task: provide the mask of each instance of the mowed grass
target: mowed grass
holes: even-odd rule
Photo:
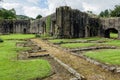
[[[41,78],[49,75],[51,70],[51,67],[49,63],[48,62],[48,61],[40,59],[28,60],[17,60],[17,51],[20,51],[28,49],[29,48],[16,47],[15,45],[17,41],[15,40],[5,40],[3,43],[0,43],[0,80],[27,80],[37,78]],[[31,38],[31,34],[29,38],[27,34],[26,36],[21,34],[20,36],[20,33],[18,37],[18,34],[17,33],[17,37],[15,34],[14,37],[14,39],[16,39],[15,37],[16,36],[18,40],[19,39],[22,39]],[[9,36],[4,35],[6,36],[2,36],[2,38],[7,39],[12,39],[7,37]],[[21,38],[18,38],[19,36]],[[13,34],[12,37],[13,39]]]
[[[105,43],[107,45],[120,47],[120,40],[109,40],[109,41]]]
[[[110,33],[110,37],[113,38],[118,38],[118,33]]]
[[[120,50],[118,49],[107,49],[105,50],[101,50],[93,51],[89,51],[85,53],[85,56],[87,56],[91,58],[106,64],[113,65],[120,65]]]
[[[95,46],[97,44],[93,43],[68,43],[66,44],[61,44],[61,47],[66,48],[75,48],[88,47]]]
[[[102,38],[98,37],[94,37],[90,38],[77,38],[73,39],[75,38],[71,39],[59,39],[49,40],[49,42],[55,43],[66,42],[79,41],[86,40],[90,40],[88,41],[93,40],[100,40]]]
[[[3,40],[12,39],[24,39],[35,38],[35,35],[33,34],[11,34],[7,35],[1,35],[0,38],[5,39]]]

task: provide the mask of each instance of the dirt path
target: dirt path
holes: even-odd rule
[[[49,54],[53,55],[65,63],[73,68],[81,74],[87,78],[87,80],[120,80],[120,74],[114,74],[108,71],[106,71],[97,66],[92,64],[88,62],[83,59],[81,59],[81,58],[68,53],[69,52],[64,51],[61,49],[56,48],[51,46],[44,41],[39,39],[32,39],[33,43],[34,42],[39,46],[47,50]]]

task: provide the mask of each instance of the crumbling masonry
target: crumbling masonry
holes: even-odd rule
[[[76,9],[71,9],[71,8],[67,6],[63,6],[56,9],[56,12],[46,17],[42,18],[41,19],[32,21],[28,20],[6,20],[0,21],[0,33],[35,33],[48,34],[57,38],[80,38],[89,37],[98,36],[105,37],[109,38],[110,36],[110,31],[118,32],[118,38],[120,38],[120,18],[102,18],[92,17],[86,13],[80,11]]]

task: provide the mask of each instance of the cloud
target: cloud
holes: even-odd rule
[[[98,6],[91,5],[87,3],[84,2],[82,3],[83,7],[84,10],[82,11],[93,11],[91,12],[97,13],[97,12],[99,8]]]
[[[8,3],[1,4],[2,7],[7,9],[18,8],[21,6],[19,3],[11,3],[13,4],[9,3]]]
[[[40,0],[27,0],[28,2],[33,3],[37,5],[38,5],[39,1]]]
[[[54,12],[55,12],[56,7],[63,6],[67,5],[74,9],[78,9],[82,11],[88,11],[86,10],[94,11],[92,12],[98,14],[102,11],[106,9],[113,9],[114,6],[120,3],[119,0],[113,0],[115,1],[111,0],[112,1],[108,0],[91,0],[93,1],[89,0],[65,0],[67,1],[63,0],[4,0],[4,2],[0,3],[0,7],[1,6],[4,8],[8,9],[15,8],[15,9],[18,15],[19,14],[28,15],[26,16],[34,17],[34,18],[39,14],[43,15],[41,16],[46,16]]]
[[[44,16],[46,16],[48,11],[48,9],[42,9],[38,7],[33,6],[33,7],[28,6],[24,6],[23,8],[24,14],[30,17],[36,18],[35,17],[39,14],[40,14]]]

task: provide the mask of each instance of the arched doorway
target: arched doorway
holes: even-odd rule
[[[118,38],[118,30],[117,30],[114,28],[110,28],[106,30],[105,31],[105,37],[108,38]]]
[[[26,28],[24,28],[23,33],[26,34],[27,32]]]

